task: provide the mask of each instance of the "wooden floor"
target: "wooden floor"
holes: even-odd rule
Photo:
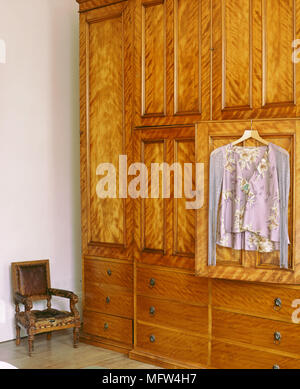
[[[72,345],[72,332],[67,330],[57,332],[52,334],[52,339],[48,342],[45,334],[37,335],[34,342],[34,351],[32,357],[28,357],[27,338],[22,338],[20,346],[16,346],[15,341],[11,341],[0,343],[0,361],[7,362],[21,369],[77,369],[95,366],[114,369],[141,369],[154,368],[158,367],[131,360],[125,355],[116,352],[93,346],[84,343],[80,343],[78,348],[74,349]]]

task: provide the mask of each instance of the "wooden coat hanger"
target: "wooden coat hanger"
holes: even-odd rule
[[[270,144],[260,136],[257,130],[253,130],[252,127],[252,119],[251,122],[251,128],[250,130],[246,129],[244,132],[243,136],[230,144],[235,145],[244,141],[248,139],[252,138],[265,145],[266,145]]]

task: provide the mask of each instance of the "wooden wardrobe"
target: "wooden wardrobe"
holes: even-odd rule
[[[82,215],[83,317],[82,341],[128,354],[131,358],[165,367],[214,368],[300,368],[300,329],[297,309],[300,305],[300,192],[300,118],[300,68],[292,44],[300,35],[300,0],[78,0],[80,12],[81,199]],[[290,152],[291,170],[291,185],[289,211],[289,269],[280,269],[278,253],[260,254],[217,248],[217,267],[213,269],[207,267],[207,246],[208,168],[210,151],[239,137],[252,124],[262,136]],[[99,199],[96,190],[100,177],[97,167],[102,163],[111,163],[119,167],[119,155],[127,155],[127,167],[133,162],[143,162],[148,168],[152,162],[204,163],[204,206],[198,210],[186,210],[186,198],[174,198],[172,191],[170,198],[122,198],[123,189],[118,184],[119,175],[128,173],[117,168],[116,198]],[[151,191],[151,181],[149,177],[147,190]],[[128,174],[128,184],[134,178]]]

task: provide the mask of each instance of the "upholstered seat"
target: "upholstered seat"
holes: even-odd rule
[[[64,326],[75,323],[75,317],[71,312],[55,310],[56,309],[47,309],[42,311],[36,310],[32,310],[29,315],[30,319],[34,320],[35,324],[35,328],[39,328],[41,329],[48,328],[53,330],[53,327]],[[21,323],[25,328],[28,317],[26,316],[26,312],[20,312],[19,317]]]
[[[78,297],[72,292],[64,290],[50,288],[49,260],[37,261],[12,263],[13,282],[14,290],[14,296],[16,307],[16,344],[20,345],[20,327],[22,327],[28,332],[29,356],[33,349],[33,343],[34,335],[38,333],[47,332],[47,338],[50,339],[52,331],[69,328],[73,328],[74,347],[77,347],[79,335],[80,321],[80,316],[75,304],[78,302]],[[51,298],[53,295],[70,299],[70,311],[63,311],[51,308]],[[41,310],[32,310],[33,304],[35,300],[47,300],[47,309]],[[20,312],[19,305],[21,302],[25,307],[25,311]]]

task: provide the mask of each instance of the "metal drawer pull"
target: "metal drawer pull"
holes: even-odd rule
[[[156,279],[152,278],[150,280],[150,286],[153,287],[155,286],[155,280]]]
[[[282,302],[280,298],[276,298],[274,301],[274,310],[280,310],[282,305]]]
[[[56,321],[55,319],[49,319],[49,322],[52,323]]]
[[[106,303],[109,304],[110,302],[110,297],[108,295],[106,298]]]
[[[151,306],[149,310],[150,315],[154,315],[155,313],[155,307]]]
[[[274,333],[274,342],[276,345],[277,341],[279,344],[281,340],[281,333],[277,331],[275,332]]]
[[[108,276],[111,276],[112,272],[109,268],[107,271]]]
[[[273,365],[273,369],[280,369],[279,365],[275,364]]]
[[[155,342],[155,337],[156,336],[152,335],[150,337],[150,342],[153,343]]]
[[[104,323],[104,330],[107,330],[109,326],[108,327],[108,323]]]

